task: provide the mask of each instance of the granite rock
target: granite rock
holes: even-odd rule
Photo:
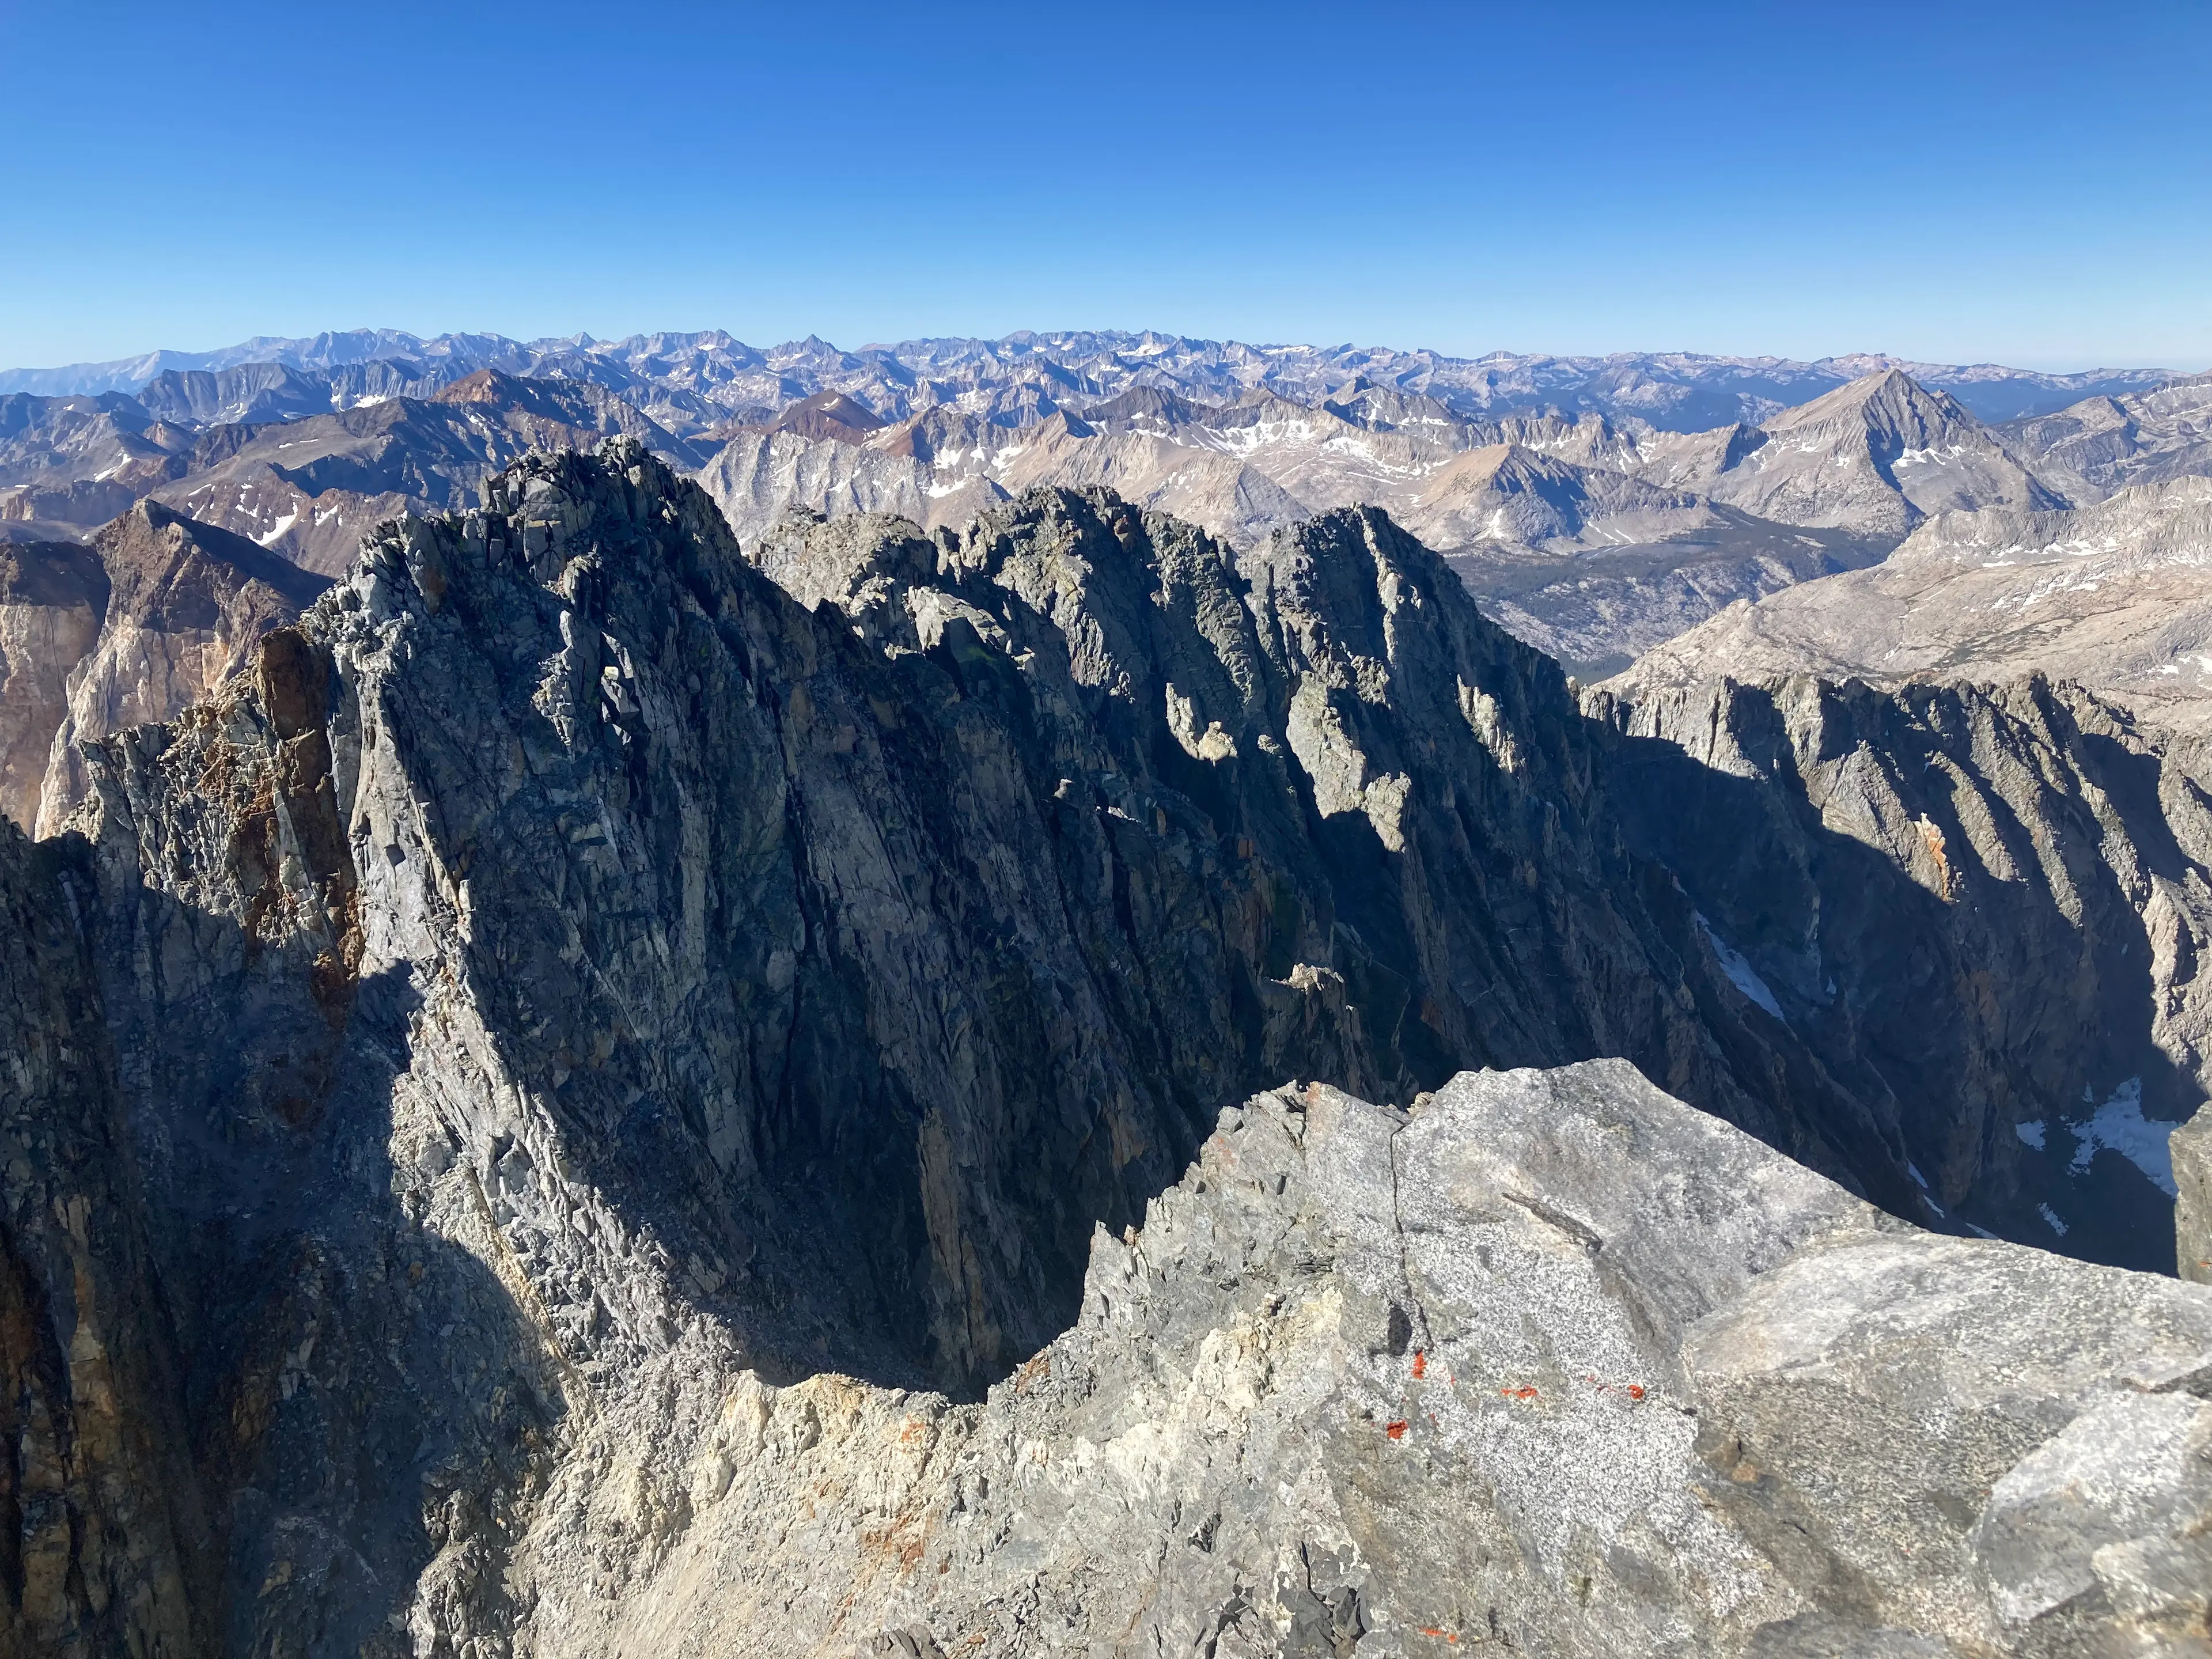
[[[2155,1405],[2094,1472],[2089,1572],[2057,1547],[2072,1422],[2125,1393],[2189,1394],[2203,1291],[2024,1250],[1911,1234],[1894,1213],[1948,1225],[1913,1178],[1928,1146],[1970,1191],[2021,1113],[2077,1080],[2055,1065],[1966,1124],[1944,1070],[1899,1038],[1926,1025],[1960,1045],[2040,1021],[2054,1053],[2105,1011],[2070,993],[2126,958],[2130,910],[2097,911],[2073,974],[2015,984],[1925,974],[1823,1024],[1749,914],[1721,910],[1692,837],[1741,823],[1821,898],[1855,887],[1869,947],[1948,964],[1959,940],[1927,851],[1801,816],[1805,774],[1749,769],[1581,712],[1558,668],[1484,621],[1443,563],[1375,511],[1332,513],[1243,551],[1102,492],[1037,491],[955,536],[890,520],[799,522],[748,559],[706,495],[624,439],[592,455],[532,456],[489,481],[479,510],[381,526],[342,581],[183,716],[82,743],[88,793],[56,839],[0,849],[12,941],[9,1268],[9,1361],[65,1468],[39,1629],[60,1653],[415,1654],[1138,1650],[1139,1631],[1214,1654],[1389,1652],[1501,1633],[1535,1650],[1972,1650],[1991,1628],[2187,1631],[2196,1429]],[[1986,1259],[1996,1318],[2042,1273],[2081,1363],[2035,1378],[1997,1463],[1959,1453],[1942,1476],[1970,1530],[2003,1476],[1984,1553],[2025,1601],[1976,1601],[1955,1560],[1871,1590],[1854,1539],[1790,1541],[1796,1493],[1867,1486],[1850,1455],[1792,1417],[1714,1322],[1759,1320],[1760,1287],[1814,1260],[1878,1263],[1894,1248],[1928,1328],[1981,1340],[1959,1273]],[[1884,1309],[1844,1302],[1817,1331],[1845,1364],[1877,1364]],[[1776,1475],[1737,1508],[1718,1486],[1748,1460]],[[2033,770],[2063,733],[2019,721],[2017,755]],[[1614,1053],[1628,1064],[1449,1079]],[[74,1364],[95,1348],[129,1360],[119,1381]]]

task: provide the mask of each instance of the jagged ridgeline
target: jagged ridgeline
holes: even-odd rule
[[[645,1390],[678,1415],[720,1408],[684,1377],[848,1376],[973,1396],[1070,1325],[1098,1224],[1118,1235],[1181,1176],[1228,1105],[1296,1078],[1404,1104],[1459,1072],[1612,1056],[1900,1216],[2051,1239],[2112,1262],[2172,1268],[2172,1205],[2125,1158],[2075,1156],[2059,1112],[2087,1096],[2171,1120],[2199,1101],[2197,959],[2212,826],[2190,766],[2083,695],[2049,688],[1885,697],[1802,683],[1653,713],[1579,703],[1557,665],[1486,622],[1448,568],[1376,510],[1335,511],[1243,551],[1101,492],[1036,491],[954,535],[878,517],[787,523],[747,557],[707,496],[626,439],[591,455],[532,456],[491,482],[483,511],[384,526],[341,582],[186,717],[88,744],[73,833],[34,845],[0,830],[10,996],[5,1358],[13,1444],[66,1449],[15,1464],[21,1597],[87,1653],[128,1626],[183,1655],[250,1631],[316,1624],[315,1651],[356,1651],[411,1595],[428,1632],[514,1625],[500,1564],[560,1482],[629,1480],[592,1424]],[[44,1310],[66,1304],[80,1334],[64,1352]]]

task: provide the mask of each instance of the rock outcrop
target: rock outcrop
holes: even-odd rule
[[[2173,1132],[2168,1145],[2178,1191],[2176,1215],[2178,1267],[2181,1278],[2201,1283],[2212,1283],[2212,1106],[2201,1109],[2189,1122]]]
[[[1578,708],[1557,666],[1485,622],[1442,562],[1376,511],[1328,514],[1243,552],[1103,493],[1036,491],[955,537],[880,518],[789,523],[747,558],[707,497],[626,439],[589,456],[532,457],[489,482],[481,510],[381,526],[343,580],[183,717],[82,744],[88,794],[55,840],[0,848],[14,942],[7,1254],[21,1318],[5,1335],[44,1497],[39,1641],[56,1651],[509,1656],[746,1644],[762,1652],[1111,1647],[1144,1623],[1234,1652],[1387,1652],[1499,1629],[1559,1651],[1779,1650],[1808,1631],[1909,1632],[1966,1652],[2045,1643],[2042,1631],[2188,1628],[2204,1291],[1903,1226],[1613,1067],[1569,1084],[1453,1084],[1455,1073],[1612,1055],[1898,1216],[2040,1229],[2014,1150],[2111,1064],[2139,1060],[2135,1121],[2185,1097],[2194,1003],[2154,1018],[2147,962],[2197,949],[2192,819],[2126,865],[2099,803],[2143,785],[2129,734],[2017,711],[1972,763],[2050,775],[1986,890],[1923,790],[1950,772],[1895,712],[1781,720],[1811,744],[1794,771],[1744,715],[1724,723],[1754,767]],[[1942,1338],[2022,1370],[1970,1434],[1945,1428],[1980,1373],[1914,1375],[1889,1419],[1850,1395]],[[2073,1244],[2126,1260],[2172,1209],[2126,1158],[2084,1158],[2109,1224],[2075,1206]],[[2124,1453],[2083,1519],[2057,1478],[2109,1408]],[[1942,1459],[1901,1509],[1881,1474],[1934,1437]],[[1929,830],[1882,816],[1881,754],[1902,756],[1891,790]],[[2064,1361],[2006,1358],[2057,1329]],[[1824,1365],[1839,1393],[1788,1404]]]
[[[80,744],[130,725],[173,719],[240,669],[265,631],[294,617],[329,584],[240,538],[144,501],[104,528],[91,544],[0,544],[0,815],[52,834],[83,793]]]
[[[68,677],[95,646],[108,601],[108,579],[96,552],[73,543],[0,544],[0,813],[27,827],[34,824],[52,740],[66,715]]]
[[[82,744],[134,725],[171,720],[210,695],[245,665],[264,633],[295,617],[330,584],[245,539],[188,519],[148,500],[103,528],[89,551],[97,558],[102,601],[94,638],[65,670],[64,700],[46,731],[47,752],[34,793],[27,791],[6,802],[9,817],[52,835],[85,793]]]
[[[1905,1228],[1613,1064],[1460,1077],[1406,1115],[1317,1087],[1267,1095],[1228,1112],[1185,1180],[1151,1206],[1142,1233],[1096,1239],[1080,1320],[975,1411],[819,1382],[778,1395],[743,1387],[700,1457],[719,1496],[696,1513],[694,1538],[618,1611],[565,1594],[562,1650],[710,1653],[735,1622],[772,1653],[1159,1652],[1270,1655],[1419,1654],[1484,1645],[1544,1655],[2185,1652],[2205,1636],[2206,1515],[2212,1512],[2212,1291]]]

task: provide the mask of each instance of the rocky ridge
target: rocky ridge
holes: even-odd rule
[[[749,441],[739,456],[720,458],[707,480],[742,538],[751,539],[788,507],[835,511],[848,492],[862,510],[890,510],[890,494],[924,492],[932,499],[981,487],[1109,486],[1128,499],[1194,520],[1242,546],[1325,507],[1356,502],[1383,506],[1433,547],[1559,554],[1671,543],[1721,526],[1763,526],[1770,541],[1792,541],[1778,526],[1849,532],[1882,551],[1929,512],[1956,505],[2057,505],[1993,434],[1952,401],[1893,371],[1869,377],[1755,428],[1741,424],[1685,435],[1598,415],[1462,418],[1440,404],[1372,393],[1309,407],[1262,389],[1212,405],[1147,388],[1013,428],[933,408],[890,425],[846,428],[814,441],[833,459],[795,447],[779,453]],[[803,454],[838,494],[819,496],[791,463]],[[925,517],[951,523],[950,510],[927,506]]]
[[[118,514],[143,495],[186,471],[197,434],[156,417],[135,398],[112,392],[96,397],[38,398],[17,394],[0,398],[0,540],[76,539]]]
[[[2212,711],[2212,478],[2184,477],[2170,483],[2138,485],[2075,511],[1993,510],[1944,514],[1917,531],[1880,565],[1741,602],[1647,653],[1613,684],[1628,698],[1729,675],[1745,679],[1802,672],[1890,687],[1926,678],[1997,680],[2039,673],[2081,683],[2166,726],[2201,732]]]
[[[2078,507],[2124,488],[2212,474],[2212,375],[2199,375],[2128,393],[2090,398],[2049,415],[2008,423],[2005,436],[2027,462]]]
[[[293,619],[329,586],[328,581],[247,541],[146,501],[106,526],[92,544],[108,584],[106,600],[92,647],[67,671],[65,708],[52,732],[33,816],[17,819],[42,836],[55,833],[86,792],[83,744],[136,725],[172,720],[208,697],[249,662],[265,633]]]
[[[1142,386],[1078,415],[1065,411],[1015,430],[933,409],[895,424],[814,440],[749,434],[726,447],[700,476],[743,539],[763,536],[786,511],[896,513],[928,526],[958,526],[1006,495],[1037,486],[1111,489],[1128,500],[1197,522],[1241,548],[1341,502],[1381,504],[1429,544],[1446,552],[1491,615],[1582,672],[1608,672],[1734,600],[1878,561],[1925,514],[1948,505],[2050,507],[2057,500],[2022,468],[2001,441],[1954,404],[1894,372],[1869,377],[1769,422],[1684,436],[1594,415],[1463,421],[1437,402],[1374,392],[1310,408],[1262,390],[1216,406]]]
[[[610,434],[633,436],[686,467],[702,458],[639,411],[599,388],[577,383],[517,379],[483,370],[447,385],[425,401],[398,396],[362,403],[344,411],[258,427],[218,427],[202,435],[185,475],[154,490],[155,499],[203,521],[246,538],[318,574],[334,574],[349,564],[362,537],[381,520],[402,513],[457,509],[473,499],[482,481],[531,449],[589,448]]]
[[[2057,1113],[2082,1088],[2132,1074],[2138,1121],[2201,1101],[2196,960],[2205,848],[2182,769],[2072,693],[2021,706],[1822,692],[1683,715],[1669,734],[1580,714],[1556,667],[1484,621],[1441,562],[1376,511],[1328,514],[1244,552],[1103,493],[1033,492],[956,537],[866,516],[788,526],[746,557],[706,496],[625,440],[592,457],[532,457],[489,482],[481,509],[382,526],[345,580],[184,719],[83,744],[90,793],[64,836],[32,848],[0,832],[25,994],[7,1004],[11,1046],[55,1057],[10,1096],[9,1280],[40,1316],[6,1328],[40,1446],[66,1447],[86,1413],[156,1425],[192,1468],[41,1462],[40,1643],[71,1654],[179,1629],[204,1649],[485,1654],[659,1639],[696,1610],[793,1596],[807,1549],[881,1577],[848,1621],[916,1653],[947,1607],[1017,1620],[1017,1650],[1127,1612],[1127,1535],[1073,1508],[1060,1537],[1116,1548],[1048,1573],[1004,1508],[1026,1472],[1099,1437],[1012,1437],[945,1497],[985,1528],[943,1564],[882,1493],[848,1507],[815,1446],[926,1449],[950,1408],[901,1389],[975,1395],[1059,1334],[1119,1259],[1091,1241],[1134,1226],[1215,1131],[1220,1109],[1297,1076],[1405,1106],[1467,1066],[1556,1064],[1606,1052],[1903,1214],[2029,1232],[2063,1179],[2074,1249],[2142,1261],[2167,1212],[2151,1176],[2092,1134],[2076,1177]],[[1989,1609],[1964,1566],[1875,1592],[1816,1563],[1750,1569],[1740,1615],[1612,1567],[1597,1632],[1714,1628],[1729,1643],[1806,1613],[1972,1643],[1990,1620],[2188,1622],[2160,1548],[2196,1490],[2187,1460],[2148,1465],[2130,1523],[2153,1557]],[[1335,1652],[1417,1613],[1358,1575],[1363,1533],[1327,1523],[1286,1601],[1266,1505],[1176,1534],[1234,1544],[1164,1619],[1211,1618],[1217,1652],[1296,1626]],[[1575,1548],[1529,1537],[1521,1573],[1454,1559],[1467,1618],[1571,1632]],[[787,1462],[761,1501],[794,1551],[714,1602],[698,1517]],[[2022,1408],[2051,1435],[2166,1338],[2148,1310]],[[1344,1105],[1347,1188],[1329,1224],[1372,1212],[1390,1110]],[[1374,1357],[1338,1365],[1327,1305],[1285,1336],[1322,1397],[1372,1392]],[[2148,1310],[2197,1293],[2119,1275],[2078,1301]],[[69,1366],[78,1328],[137,1368],[110,1386]],[[1352,1328],[1407,1368],[1416,1350],[1371,1299]],[[785,1609],[763,1641],[844,1638]],[[1700,718],[1734,748],[1694,757],[1676,740]],[[1293,1453],[1324,1485],[1352,1442]],[[1805,1225],[1860,1210],[1814,1182]],[[1050,1370],[1113,1412],[1071,1350]],[[2045,975],[1992,979],[1990,959],[2052,962]]]
[[[1162,336],[1018,336],[1001,342],[926,341],[846,353],[814,340],[758,350],[719,333],[537,342],[368,333],[258,343],[268,359],[219,352],[157,372],[15,376],[9,384],[109,387],[67,398],[19,394],[27,434],[0,450],[0,534],[77,536],[145,493],[334,574],[365,527],[395,512],[452,508],[524,446],[570,447],[624,432],[702,478],[744,540],[757,539],[786,510],[887,512],[952,530],[1029,487],[1097,488],[1196,522],[1241,546],[1336,505],[1380,505],[1430,544],[1451,553],[1489,613],[1588,678],[1601,678],[1732,602],[1872,563],[1931,512],[1992,506],[2031,510],[2085,501],[2124,483],[2203,471],[2190,385],[2149,374],[2059,378],[1852,357],[1818,365],[1687,357],[1449,360],[1430,354],[1222,345]],[[94,444],[77,430],[92,403],[139,431]],[[1989,429],[1945,386],[1995,416],[2027,416]],[[2097,396],[2052,413],[2063,392]]]
[[[1095,1239],[1078,1322],[974,1409],[822,1379],[780,1394],[739,1382],[698,1454],[710,1498],[630,1598],[607,1607],[564,1583],[545,1595],[538,1638],[552,1651],[707,1653],[741,1626],[764,1653],[1208,1652],[1219,1656],[1415,1655],[1486,1644],[1547,1655],[2186,1652],[2204,1636],[2204,1516],[2212,1501],[2212,1291],[1905,1228],[1613,1064],[1462,1075],[1402,1114],[1311,1085],[1231,1108],[1182,1182],[1150,1206],[1142,1231]],[[535,1565],[558,1571],[553,1528]]]
[[[1992,507],[2032,509],[2060,507],[2063,500],[2034,477],[1998,438],[1950,397],[1923,388],[1901,371],[1893,369],[1868,376],[1773,417],[1759,428],[1740,427],[1652,441],[1647,473],[1670,483],[1699,488],[1717,500],[1778,522],[1899,537],[1935,512]]]

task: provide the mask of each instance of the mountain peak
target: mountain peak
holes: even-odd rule
[[[811,439],[829,439],[857,444],[870,433],[884,428],[888,423],[860,402],[838,391],[825,389],[788,407],[769,425],[769,431],[790,433]]]
[[[529,383],[489,366],[477,370],[434,392],[428,401],[445,404],[504,402],[528,396]]]
[[[1948,395],[1923,386],[1901,368],[1892,367],[1872,372],[1767,421],[1768,430],[1792,430],[1859,416],[1869,425],[1895,429],[1907,423],[1936,428],[1959,422],[1978,427],[1972,416]]]

